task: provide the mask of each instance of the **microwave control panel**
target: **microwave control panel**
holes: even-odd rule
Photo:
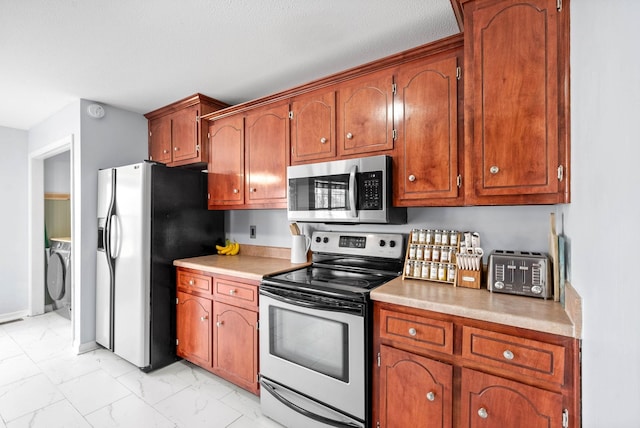
[[[358,182],[359,208],[361,210],[379,210],[383,209],[383,194],[384,190],[383,175],[382,171],[376,171],[372,172],[368,172],[360,173]]]

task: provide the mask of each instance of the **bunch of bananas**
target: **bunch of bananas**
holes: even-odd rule
[[[227,238],[225,245],[226,246],[216,245],[217,253],[220,255],[225,255],[230,256],[237,255],[239,252],[240,248],[240,244],[236,242],[232,242],[228,239]]]

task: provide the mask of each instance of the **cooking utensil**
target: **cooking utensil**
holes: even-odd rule
[[[290,230],[292,235],[296,236],[301,234],[300,231],[299,226],[294,222],[295,223],[290,223]]]

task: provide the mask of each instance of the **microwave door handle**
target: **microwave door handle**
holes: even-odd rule
[[[352,165],[349,178],[349,200],[351,209],[350,210],[350,217],[355,218],[357,217],[356,200],[357,202],[357,186],[356,181],[357,165]]]
[[[357,428],[362,426],[348,421],[338,421],[316,414],[293,403],[289,401],[277,392],[275,386],[268,382],[262,377],[260,381],[261,386],[275,398],[284,405],[297,412],[311,419],[326,425],[341,428],[349,428],[353,427]]]

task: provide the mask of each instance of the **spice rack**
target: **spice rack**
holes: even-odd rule
[[[451,284],[455,286],[457,277],[456,256],[460,247],[460,232],[452,230],[413,229],[410,234],[406,252],[402,278],[426,280]]]

